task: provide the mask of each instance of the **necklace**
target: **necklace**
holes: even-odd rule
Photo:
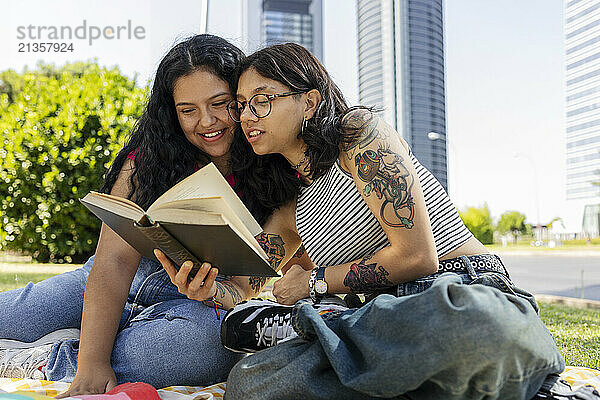
[[[298,170],[299,167],[307,160],[308,156],[305,152],[304,156],[301,161],[297,163],[298,164],[292,166],[293,169]]]

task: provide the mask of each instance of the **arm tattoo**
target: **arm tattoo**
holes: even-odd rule
[[[387,148],[380,147],[376,152],[369,149],[356,155],[355,164],[358,168],[358,178],[367,183],[363,191],[364,195],[368,197],[374,192],[378,199],[383,200],[380,211],[380,215],[383,222],[391,227],[412,228],[414,216],[414,202],[411,192],[414,179],[403,163],[403,158]]]
[[[300,258],[304,255],[305,251],[305,249],[303,245],[301,245],[298,249],[297,251],[292,258]]]
[[[272,234],[262,232],[255,237],[255,238],[261,247],[269,257],[269,263],[272,269],[276,271],[285,256],[285,251],[284,242],[280,235]],[[255,293],[259,293],[262,287],[267,281],[267,277],[249,277],[249,284]]]
[[[234,305],[238,304],[244,299],[237,289],[234,284],[229,281],[219,281],[215,283],[216,287],[215,300],[217,301],[222,300],[226,297],[226,293],[230,294]],[[215,303],[211,300],[204,300],[203,303],[211,308],[215,308]]]
[[[284,242],[280,235],[272,234],[262,232],[254,238],[257,240],[257,241],[262,248],[269,257],[269,263],[272,269],[276,271],[279,265],[285,256],[285,251]]]
[[[358,263],[353,263],[350,268],[344,279],[344,285],[349,288],[354,293],[364,293],[373,292],[394,286],[394,283],[388,279],[389,273],[386,269],[376,263],[366,263],[372,257],[370,256],[364,258]]]
[[[221,281],[219,282],[215,282],[217,289],[216,298],[224,299],[226,296],[226,292],[230,294],[234,304],[240,303],[243,299],[243,296],[239,292],[235,285],[229,281]]]
[[[351,127],[359,133],[356,139],[349,143],[342,144],[344,152],[345,151],[350,161],[356,148],[361,149],[365,148],[372,142],[377,139],[384,139],[388,137],[388,133],[386,129],[382,129],[378,128],[377,118],[376,120],[370,111],[366,111],[362,112],[356,112],[345,119],[346,125]]]
[[[259,293],[264,285],[265,285],[267,281],[267,277],[249,277],[249,283],[252,289],[255,293]]]

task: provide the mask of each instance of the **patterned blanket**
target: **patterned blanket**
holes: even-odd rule
[[[23,380],[0,378],[0,400],[16,400],[49,399],[68,388],[69,383],[34,380]],[[207,387],[181,386],[173,386],[157,390],[158,395],[161,400],[205,400],[222,399],[225,392],[226,384],[221,383]],[[574,389],[586,385],[591,385],[600,391],[600,371],[582,367],[567,366],[561,377],[569,383]],[[116,400],[138,400],[135,398],[118,396],[123,393],[127,394],[127,389],[113,397],[105,396],[101,398],[93,396],[76,397],[83,400],[107,399]]]
[[[69,387],[69,383],[65,382],[57,382],[40,380],[0,378],[0,400],[19,400],[42,399],[49,399],[64,391]],[[206,387],[184,386],[172,386],[155,391],[161,400],[205,400],[222,399],[225,392],[225,383],[220,383]],[[79,396],[67,399],[94,400],[144,400],[149,399],[148,394],[142,392],[125,390],[112,396]],[[147,387],[151,388],[151,386],[144,384]],[[119,385],[118,388],[125,385]]]

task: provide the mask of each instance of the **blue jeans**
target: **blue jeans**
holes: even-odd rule
[[[401,297],[383,293],[360,308],[320,315],[307,301],[300,301],[293,309],[293,325],[299,337],[249,356],[239,362],[230,373],[227,386],[226,399],[359,399],[382,398],[415,399],[531,399],[549,373],[561,373],[565,364],[550,333],[538,317],[532,295],[515,288],[509,280],[497,273],[483,273],[475,277],[469,274],[445,273],[399,285],[397,290]]]
[[[225,380],[232,366],[239,360],[240,356],[223,348],[220,342],[220,324],[213,309],[200,302],[190,299],[179,293],[160,264],[143,257],[133,281],[121,319],[111,358],[111,363],[119,383],[142,381],[159,388],[172,385],[208,385]],[[31,342],[55,330],[65,328],[80,328],[85,284],[93,263],[92,256],[82,268],[55,276],[36,284],[30,283],[22,288],[0,293],[0,338]],[[72,381],[76,372],[79,340],[69,340],[56,343],[52,348],[45,372],[48,379]]]

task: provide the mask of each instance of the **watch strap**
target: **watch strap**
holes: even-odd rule
[[[316,281],[323,280],[324,282],[325,276],[324,277],[325,272],[325,268],[323,267],[317,267],[316,276]]]

